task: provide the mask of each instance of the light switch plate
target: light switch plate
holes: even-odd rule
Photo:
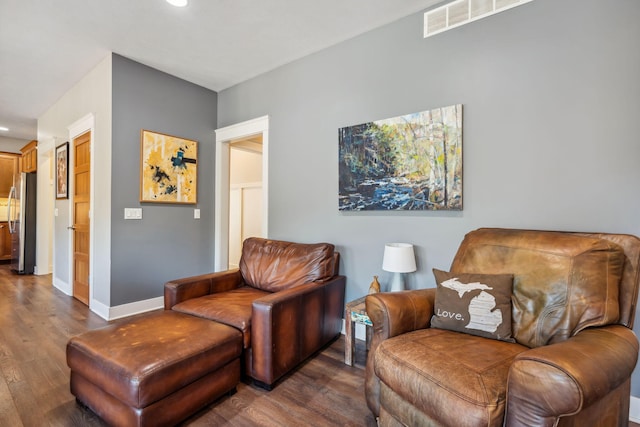
[[[194,209],[194,219],[200,219],[200,209]]]
[[[142,218],[142,208],[125,208],[124,211],[124,219],[127,220],[141,220]]]

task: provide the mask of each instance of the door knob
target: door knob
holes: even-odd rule
[[[76,229],[75,226],[70,226],[66,228],[70,230],[75,230]]]

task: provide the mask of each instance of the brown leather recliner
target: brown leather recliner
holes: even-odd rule
[[[258,238],[249,238],[244,241],[239,269],[230,270],[174,280],[165,284],[164,298],[165,310],[173,310],[219,322],[239,329],[243,333],[244,372],[261,386],[268,389],[281,377],[341,333],[346,277],[338,275],[339,254],[334,250],[334,245],[326,243],[304,244]]]
[[[370,295],[366,299],[367,312],[374,325],[374,334],[367,362],[365,383],[367,403],[381,426],[628,426],[630,398],[630,378],[638,357],[638,341],[632,330],[640,277],[640,239],[631,235],[496,229],[479,229],[466,235],[451,265],[451,273],[513,274],[512,317],[513,343],[431,327],[436,288]]]

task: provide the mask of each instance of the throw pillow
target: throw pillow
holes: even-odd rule
[[[511,299],[513,283],[513,274],[474,274],[452,273],[433,269],[437,285],[434,308],[431,324],[434,328],[445,329],[503,341],[515,342],[512,336],[511,313]]]

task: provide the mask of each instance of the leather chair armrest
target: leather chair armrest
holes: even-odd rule
[[[253,310],[263,311],[272,309],[276,306],[285,304],[292,304],[294,299],[306,295],[329,282],[319,283],[313,282],[315,283],[308,283],[291,288],[269,294],[254,301],[253,304]]]
[[[435,288],[397,292],[377,293],[368,295],[365,300],[367,313],[373,324],[374,335],[372,339],[379,341],[414,330],[426,328],[429,324],[433,313],[433,305],[435,297]]]
[[[381,342],[391,337],[415,330],[425,328],[429,326],[433,311],[435,296],[435,288],[417,290],[370,294],[365,299],[367,314],[373,324],[373,335],[365,369],[365,393],[368,406],[377,418],[380,414],[380,404],[379,400],[380,390],[379,380],[374,371],[374,357],[375,351]]]
[[[621,325],[610,325],[603,327],[583,330],[575,336],[563,342],[531,349],[517,356],[510,370],[508,379],[506,425],[513,426],[553,426],[559,416],[574,414],[598,400],[616,388],[629,378],[636,364],[639,348],[637,339],[632,331]]]
[[[344,311],[344,289],[346,281],[345,276],[335,276],[334,278],[322,283],[317,282],[305,284],[271,294],[253,301],[251,327],[252,377],[266,385],[271,385],[279,378],[328,342],[327,325],[337,324],[335,318],[341,319],[341,315]],[[340,333],[338,328],[332,335]]]
[[[242,277],[238,269],[233,269],[225,271],[205,274],[178,279],[165,283],[164,288],[164,306],[165,310],[169,310],[175,305],[189,299],[196,298],[215,293],[227,291],[241,286],[243,282]]]

